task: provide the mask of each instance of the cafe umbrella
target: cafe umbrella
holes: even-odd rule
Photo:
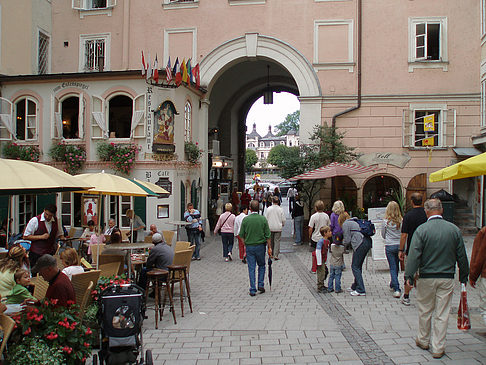
[[[486,152],[467,159],[455,164],[434,172],[430,174],[429,179],[430,182],[435,182],[447,180],[451,180],[472,177],[481,176],[486,174]]]

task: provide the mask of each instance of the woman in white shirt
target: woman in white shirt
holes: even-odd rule
[[[72,275],[84,273],[83,267],[79,265],[79,261],[77,253],[75,249],[71,248],[67,248],[61,252],[60,257],[63,264],[65,266],[62,272],[68,276],[71,281],[72,279]]]
[[[389,265],[391,278],[390,289],[393,293],[393,297],[398,298],[401,296],[401,292],[398,279],[399,261],[399,257],[398,257],[401,232],[401,225],[403,220],[399,206],[397,202],[391,201],[387,205],[384,217],[385,219],[381,235],[385,240],[385,252]]]

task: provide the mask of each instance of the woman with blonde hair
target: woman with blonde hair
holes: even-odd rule
[[[65,268],[61,271],[68,276],[71,281],[73,275],[85,272],[84,271],[83,267],[79,265],[79,259],[76,250],[72,248],[67,248],[61,252],[60,257],[63,264]]]
[[[27,255],[26,251],[23,247],[19,246],[13,246],[9,251],[7,255],[4,259],[0,260],[0,296],[5,297],[10,294],[13,288],[16,284],[14,277],[15,272],[19,269],[26,269],[30,271],[30,264]]]
[[[398,279],[399,261],[399,249],[401,233],[402,217],[399,205],[396,201],[390,201],[386,208],[383,227],[381,234],[385,241],[385,251],[390,270],[391,280],[390,285],[390,289],[393,293],[393,297],[400,298],[401,292]]]
[[[338,223],[338,219],[340,215],[341,214],[345,212],[345,208],[343,202],[339,200],[335,201],[332,208],[332,212],[330,218],[330,227],[332,231],[332,242],[334,243],[341,242],[342,240],[342,232],[343,232],[341,227]]]
[[[232,252],[234,240],[234,228],[235,216],[232,212],[232,208],[233,208],[231,203],[225,203],[225,212],[220,215],[214,230],[214,234],[216,235],[220,229],[221,233],[221,237],[223,246],[223,256],[226,262],[231,261],[232,259]]]

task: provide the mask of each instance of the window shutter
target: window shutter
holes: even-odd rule
[[[78,10],[83,10],[84,8],[84,0],[72,0],[72,8]]]
[[[116,0],[107,0],[107,6],[108,8],[115,7],[116,5]]]
[[[425,23],[420,23],[415,25],[415,59],[418,60],[426,60],[427,58],[427,24]]]
[[[7,98],[0,97],[0,140],[10,140],[15,136],[13,124],[12,111],[12,104]]]
[[[409,109],[403,109],[402,116],[402,146],[405,147],[410,147],[412,146],[412,142],[414,131],[414,124],[411,117],[409,116],[413,115],[411,110]]]
[[[146,121],[145,112],[146,108],[145,101],[145,94],[142,94],[137,96],[137,97],[133,99],[133,111],[131,123],[131,138],[145,138],[146,134]]]
[[[443,119],[442,146],[451,148],[456,146],[456,109],[450,109],[441,112],[445,114],[442,119]]]
[[[63,138],[62,119],[60,108],[60,103],[58,98],[53,95],[51,95],[51,111],[52,109],[51,116],[52,121],[51,130],[51,134],[52,138],[57,139]]]
[[[93,104],[93,108],[91,122],[91,129],[92,133],[91,134],[92,139],[99,139],[108,138],[108,127],[106,121],[104,110],[104,102],[102,98],[96,96],[92,96]]]
[[[79,100],[78,119],[78,130],[79,138],[82,139],[84,138],[84,125],[85,113],[84,98],[83,94],[79,94]]]

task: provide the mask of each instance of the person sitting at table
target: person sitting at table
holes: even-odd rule
[[[104,235],[106,236],[110,236],[115,228],[117,228],[116,225],[115,219],[111,218],[110,218],[108,222],[108,225],[105,230]]]
[[[119,255],[125,256],[126,254],[127,253],[122,250],[109,248],[110,244],[121,244],[122,242],[122,235],[121,231],[117,228],[114,228],[110,237],[109,243],[107,243],[103,251],[102,250],[102,254]]]
[[[71,303],[77,303],[73,286],[67,275],[62,272],[57,266],[56,260],[52,255],[46,254],[38,259],[36,264],[33,269],[33,271],[38,272],[44,280],[48,281],[49,285],[46,293],[45,298],[51,300],[57,300],[56,306],[67,306]]]
[[[140,274],[139,285],[143,288],[147,287],[146,286],[147,279],[146,275],[147,271],[154,269],[158,269],[167,270],[167,267],[172,264],[174,256],[174,252],[172,248],[166,244],[161,233],[156,233],[152,235],[152,242],[155,246],[151,249],[147,260],[146,267],[142,269]]]
[[[88,221],[88,226],[84,231],[80,238],[82,240],[86,241],[87,245],[88,243],[88,248],[87,253],[88,261],[91,261],[91,246],[96,244],[100,244],[106,241],[103,234],[99,235],[99,231],[98,228],[93,220],[89,220],[91,221]]]
[[[16,284],[13,288],[11,293],[7,297],[7,304],[21,304],[26,302],[27,300],[36,301],[36,298],[28,291],[27,287],[31,285],[30,280],[30,272],[24,269],[20,269],[15,272],[14,277]]]
[[[70,280],[72,280],[72,275],[81,273],[85,273],[83,267],[79,265],[79,259],[76,250],[72,248],[67,248],[61,252],[60,257],[62,262],[64,266],[62,272],[67,275]]]
[[[0,295],[4,297],[10,294],[12,290],[16,284],[14,277],[15,272],[20,269],[24,269],[29,270],[30,268],[29,260],[26,251],[23,247],[19,246],[13,246],[9,251],[6,257],[0,260]]]
[[[126,216],[130,219],[131,226],[133,231],[133,240],[130,241],[133,242],[138,242],[138,232],[144,230],[145,228],[145,224],[139,216],[134,213],[134,210],[130,209],[129,208],[126,212]],[[131,235],[131,231],[129,234]]]
[[[151,224],[149,228],[148,236],[152,236],[157,233],[160,233],[157,228],[155,224]]]

